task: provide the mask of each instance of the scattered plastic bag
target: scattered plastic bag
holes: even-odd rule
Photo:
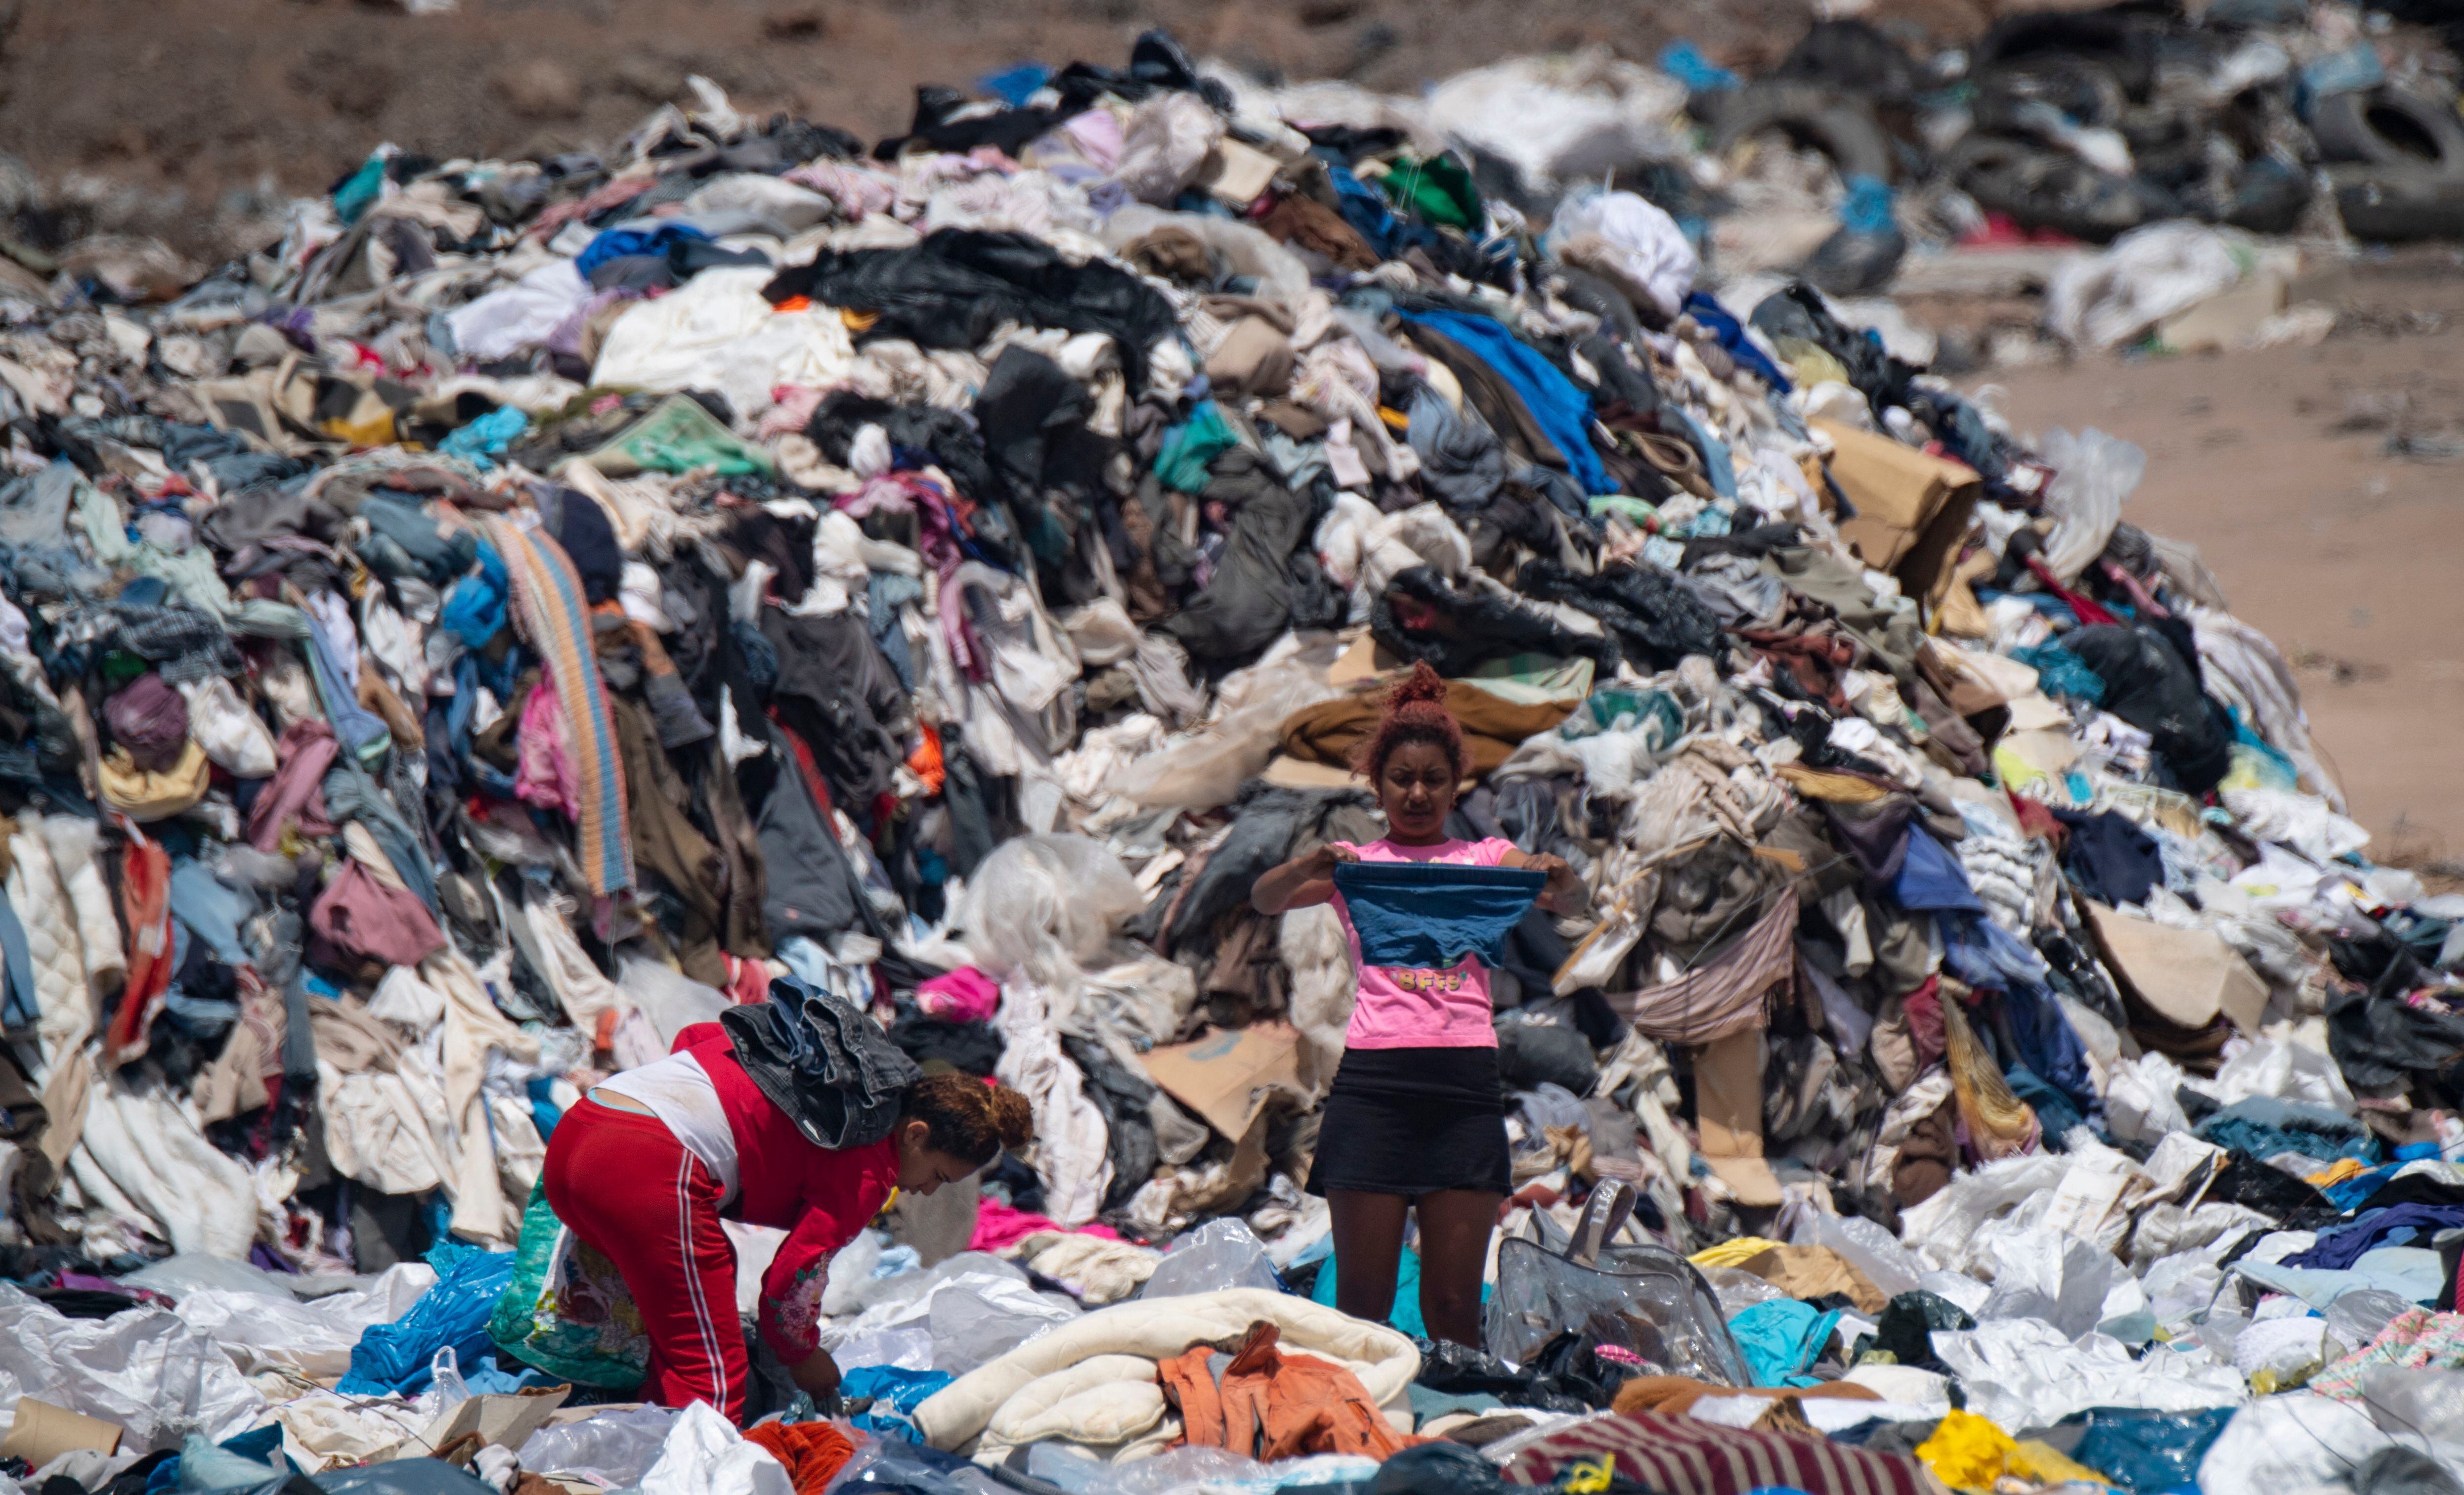
[[[2039,453],[2057,472],[2046,497],[2046,509],[2057,521],[2039,553],[2049,570],[2068,585],[2103,551],[2120,520],[2123,505],[2138,488],[2146,469],[2146,455],[2139,447],[2090,428],[2075,436],[2063,428],[2054,428],[2039,437]]]
[[[210,1338],[165,1310],[132,1308],[99,1320],[70,1320],[10,1285],[0,1284],[0,1413],[12,1418],[17,1397],[29,1396],[120,1424],[127,1432],[122,1450],[176,1449],[191,1432],[218,1442],[247,1430],[263,1415],[267,1402]]]
[[[2197,1466],[2199,1495],[2325,1495],[2351,1490],[2350,1476],[2366,1459],[2392,1445],[2390,1438],[2355,1406],[2314,1394],[2298,1392],[2261,1399],[2240,1410],[2211,1441]]]
[[[1146,897],[1111,851],[1100,843],[1080,835],[1022,836],[1001,845],[977,869],[967,886],[965,902],[957,917],[979,967],[1000,978],[1021,972],[1049,974],[1057,959],[1082,966],[1095,959],[1120,922],[1145,906]]]
[[[2046,292],[2046,322],[2060,338],[2076,346],[2106,349],[2140,337],[2160,321],[2232,288],[2241,277],[2245,265],[2231,242],[2216,231],[2194,223],[2175,221],[2152,224],[2121,235],[2102,253],[2083,253],[2063,262],[2051,276]]]
[[[1922,1265],[1883,1226],[1861,1217],[1841,1217],[1810,1210],[1802,1215],[1793,1233],[1791,1244],[1822,1246],[1837,1252],[1849,1264],[1864,1274],[1887,1299],[1917,1289]]]
[[[704,1402],[695,1401],[675,1417],[655,1462],[640,1477],[639,1495],[794,1495],[794,1486],[785,1467],[766,1450],[747,1441],[726,1418]]]
[[[1283,1285],[1268,1257],[1265,1245],[1243,1220],[1233,1218],[1214,1220],[1173,1240],[1138,1296],[1149,1299],[1210,1292],[1231,1287],[1256,1287],[1279,1291]]]
[[[512,1278],[517,1253],[484,1251],[448,1241],[429,1250],[427,1261],[439,1268],[439,1281],[398,1321],[368,1327],[350,1354],[350,1371],[335,1388],[345,1395],[416,1394],[430,1385],[432,1361],[438,1349],[451,1347],[461,1358],[473,1363],[494,1352],[487,1323]]]
[[[522,1467],[533,1472],[599,1479],[611,1488],[633,1488],[657,1460],[679,1415],[666,1408],[647,1404],[639,1407],[598,1412],[587,1418],[538,1430],[517,1450]]]
[[[2040,1319],[2004,1319],[1981,1323],[1972,1330],[1936,1330],[1929,1335],[1935,1354],[1960,1381],[1971,1410],[2010,1429],[2044,1425],[2073,1412],[2107,1406],[2184,1412],[2248,1401],[2250,1389],[2234,1368],[2214,1363],[2202,1350],[2193,1353],[2160,1345],[2135,1360],[2124,1346],[2106,1335],[2088,1334],[2077,1343]]]
[[[285,1366],[311,1376],[337,1377],[348,1373],[353,1350],[369,1328],[400,1319],[436,1284],[436,1273],[423,1263],[404,1263],[388,1268],[366,1288],[333,1294],[303,1303],[286,1292],[198,1286],[178,1296],[174,1310],[181,1319],[214,1338],[244,1371]]]

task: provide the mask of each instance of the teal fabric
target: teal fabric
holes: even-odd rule
[[[1428,1338],[1419,1305],[1420,1259],[1416,1251],[1406,1248],[1401,1252],[1394,1305],[1387,1321],[1390,1327],[1414,1337]],[[1335,1307],[1338,1279],[1338,1263],[1331,1253],[1324,1261],[1311,1291],[1311,1301],[1323,1306]],[[1485,1304],[1492,1288],[1485,1284],[1481,1293]]]
[[[1729,1320],[1729,1328],[1745,1355],[1755,1386],[1775,1387],[1815,1384],[1806,1374],[1842,1318],[1839,1310],[1819,1310],[1808,1304],[1790,1299],[1776,1299],[1754,1305]]]
[[[1199,403],[1186,423],[1168,429],[1155,463],[1155,472],[1161,483],[1184,493],[1197,494],[1208,485],[1213,459],[1239,444],[1217,407],[1211,401]]]

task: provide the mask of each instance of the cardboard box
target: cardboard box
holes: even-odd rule
[[[1936,606],[1946,595],[1983,485],[1980,475],[1965,465],[1932,455],[1887,437],[1827,420],[1812,421],[1835,445],[1828,471],[1858,514],[1839,524],[1839,533],[1867,566],[1895,575],[1906,595]]]
[[[1298,1031],[1287,1023],[1257,1023],[1245,1029],[1217,1031],[1190,1044],[1158,1047],[1144,1055],[1143,1065],[1155,1084],[1226,1137],[1238,1141],[1247,1135],[1254,1121],[1279,1093],[1303,1098],[1298,1077]]]
[[[2185,1028],[2199,1028],[2223,1014],[2244,1034],[2255,1034],[2259,1028],[2270,992],[2241,955],[2211,931],[2179,929],[2085,900],[2082,906],[2108,968],[2140,1000],[2167,1021]]]

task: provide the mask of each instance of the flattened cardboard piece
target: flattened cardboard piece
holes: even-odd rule
[[[2270,991],[2240,955],[2211,931],[2177,929],[2092,902],[2084,902],[2088,919],[2109,969],[2143,1001],[2165,1020],[2186,1028],[2201,1028],[2222,1013],[2243,1033],[2257,1032]]]
[[[1753,1207],[1774,1207],[1784,1201],[1778,1180],[1764,1158],[1763,1108],[1764,1033],[1751,1027],[1696,1049],[1697,1122],[1703,1155],[1717,1176],[1731,1189],[1739,1202]]]
[[[0,1440],[0,1458],[24,1458],[33,1468],[39,1469],[63,1454],[85,1449],[109,1455],[117,1452],[126,1433],[121,1426],[28,1396],[19,1399],[13,1421],[5,1439]]]
[[[1299,1031],[1287,1023],[1259,1023],[1243,1030],[1218,1030],[1193,1043],[1155,1048],[1143,1056],[1143,1066],[1155,1085],[1227,1138],[1242,1140],[1268,1103],[1279,1092],[1301,1094],[1298,1077]]]
[[[571,1396],[570,1384],[549,1388],[535,1388],[517,1393],[473,1396],[457,1405],[417,1438],[406,1440],[397,1449],[397,1457],[424,1457],[473,1433],[483,1441],[517,1450]]]
[[[1811,1245],[1777,1245],[1767,1248],[1738,1264],[1740,1268],[1783,1288],[1792,1298],[1814,1299],[1837,1292],[1849,1297],[1861,1314],[1880,1315],[1889,1302],[1873,1281],[1832,1248]]]
[[[1829,472],[1858,514],[1838,525],[1840,535],[1868,566],[1896,575],[1907,595],[1938,605],[1949,589],[1961,542],[1970,524],[1983,481],[1978,473],[1965,466],[1908,447],[1893,439],[1834,422],[1811,422],[1834,441]]]

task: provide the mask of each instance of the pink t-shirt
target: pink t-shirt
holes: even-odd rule
[[[1443,971],[1363,966],[1360,940],[1341,891],[1331,900],[1345,933],[1357,981],[1357,995],[1346,1037],[1347,1048],[1495,1046],[1489,973],[1473,956]],[[1386,839],[1364,845],[1335,843],[1355,851],[1364,863],[1423,862],[1497,868],[1515,846],[1505,839],[1489,838],[1477,842],[1452,840],[1427,846],[1401,846]]]

